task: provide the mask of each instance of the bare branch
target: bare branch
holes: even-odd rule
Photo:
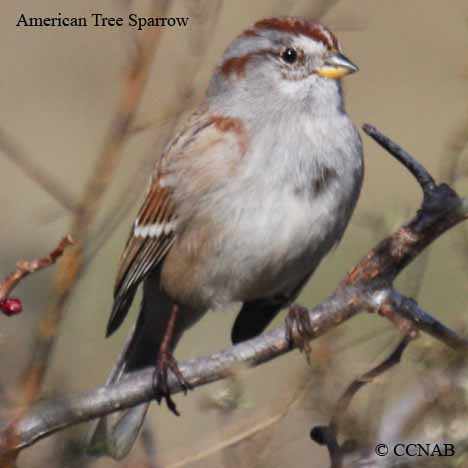
[[[0,151],[13,163],[23,171],[23,173],[36,183],[47,193],[66,209],[73,212],[77,209],[77,204],[74,198],[64,186],[39,164],[35,163],[33,160],[13,137],[7,133],[5,129],[0,128]]]
[[[402,148],[380,132],[377,128],[369,124],[364,124],[363,130],[408,169],[422,187],[423,191],[431,190],[435,188],[435,182],[433,178],[425,168],[408,153]]]
[[[436,185],[424,167],[392,141],[373,126],[367,124],[362,128],[380,143],[385,141],[385,148],[413,173],[423,189],[424,197],[423,204],[411,221],[401,227],[394,233],[382,241],[353,268],[341,285],[347,285],[380,281],[391,284],[398,274],[410,263],[431,243],[448,230],[468,218],[468,213],[464,199],[460,198],[452,188],[445,184]]]
[[[18,420],[14,426],[16,437],[7,439],[16,441],[15,446],[7,445],[6,435],[9,427],[0,427],[0,458],[13,451],[19,450],[54,432],[74,424],[85,421],[151,400],[154,394],[154,372],[152,367],[144,370],[132,373],[113,385],[100,387],[79,396],[55,400],[42,401],[33,406],[27,414]],[[231,376],[232,368],[241,363],[257,365],[289,352],[291,348],[286,339],[285,328],[281,327],[273,331],[210,356],[191,360],[180,365],[181,373],[195,387]],[[343,321],[356,307],[349,299],[346,313],[340,309],[338,302],[332,299],[314,309],[309,313],[318,337],[335,326],[335,321]],[[172,394],[181,391],[178,381],[170,374],[169,379],[169,387]]]
[[[451,348],[456,349],[462,349],[467,348],[468,340],[444,325],[429,314],[420,307],[415,300],[402,295],[396,290],[390,291],[385,304],[387,310],[391,309],[396,314],[403,318],[410,320],[414,326],[419,330],[427,333],[434,337]]]
[[[62,239],[54,250],[44,257],[32,260],[21,260],[17,262],[15,271],[11,273],[0,282],[0,308],[2,304],[6,303],[12,291],[18,284],[21,281],[30,274],[45,268],[55,263],[59,257],[61,257],[66,247],[73,244],[72,236],[68,235]],[[8,314],[8,310],[4,310],[6,314]],[[12,311],[16,313],[22,310]]]
[[[347,388],[338,401],[328,426],[317,426],[312,429],[310,435],[312,439],[320,445],[326,445],[330,455],[331,461],[331,468],[340,468],[343,466],[342,462],[343,452],[342,448],[337,439],[342,418],[349,407],[353,398],[362,387],[371,382],[399,363],[403,353],[412,339],[408,334],[400,342],[394,351],[381,363],[360,377],[354,380]]]
[[[154,395],[154,370],[149,368],[144,370],[132,373],[116,383],[109,386],[103,386],[78,396],[66,399],[42,401],[33,406],[28,413],[18,420],[14,426],[15,437],[6,437],[10,432],[9,427],[0,427],[0,458],[9,454],[13,451],[18,451],[61,429],[151,400]],[[233,367],[243,362],[253,366],[269,361],[292,350],[286,338],[286,327],[281,327],[261,336],[209,356],[191,360],[180,365],[181,372],[190,384],[196,387],[219,380],[229,376]],[[309,318],[316,337],[320,336],[356,314],[363,305],[359,300],[358,291],[352,288],[341,291],[339,297],[333,296],[323,303],[309,311]],[[181,391],[178,381],[170,374],[169,379],[169,386],[171,393],[177,393]],[[13,446],[6,443],[12,440],[16,441]],[[465,341],[463,346],[468,347]]]
[[[454,190],[444,184],[437,185],[427,171],[408,154],[373,127],[366,125],[365,130],[370,132],[377,141],[385,143],[385,147],[414,174],[424,191],[423,203],[413,219],[383,240],[362,259],[341,282],[333,294],[323,302],[310,310],[304,309],[304,320],[299,328],[295,325],[287,332],[284,326],[269,333],[207,357],[192,360],[180,366],[182,373],[187,381],[195,387],[225,378],[230,375],[233,367],[242,362],[254,366],[273,359],[290,351],[296,343],[304,339],[314,339],[339,325],[364,310],[377,311],[397,325],[409,339],[415,336],[417,330],[424,331],[454,349],[468,349],[468,340],[449,329],[425,312],[412,300],[403,296],[393,288],[393,282],[397,275],[430,244],[441,235],[468,217],[468,201],[459,197]],[[7,457],[42,438],[65,427],[137,405],[153,398],[154,380],[154,370],[150,368],[129,375],[119,382],[64,400],[45,401],[38,403],[14,422],[0,428],[0,457]],[[181,391],[178,381],[171,376],[168,381],[171,394]],[[376,370],[386,369],[386,361]],[[289,332],[292,340],[286,339]]]

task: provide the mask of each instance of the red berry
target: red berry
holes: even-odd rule
[[[0,302],[0,308],[3,312],[5,315],[10,316],[16,315],[22,312],[23,308],[21,300],[17,298],[8,298]]]

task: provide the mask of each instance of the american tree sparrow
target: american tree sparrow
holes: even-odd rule
[[[326,254],[339,242],[349,221],[360,192],[363,174],[362,149],[359,135],[345,111],[339,78],[358,70],[342,53],[337,37],[321,24],[298,18],[270,18],[258,22],[235,39],[225,52],[212,78],[204,101],[167,146],[155,167],[146,198],[138,214],[122,256],[114,293],[114,303],[106,334],[111,335],[124,320],[139,285],[143,283],[143,299],[136,327],[122,359],[108,381],[114,382],[130,371],[156,364],[157,385],[156,399],[165,398],[170,408],[177,412],[167,390],[167,372],[173,371],[185,389],[189,387],[179,372],[172,353],[183,332],[195,323],[210,309],[219,309],[236,302],[243,303],[232,330],[232,341],[236,343],[260,334],[281,309],[292,303]],[[145,416],[148,403],[126,411],[114,429],[112,446],[105,447],[108,430],[105,417],[100,421],[90,444],[105,449],[114,457],[122,457],[130,450]]]

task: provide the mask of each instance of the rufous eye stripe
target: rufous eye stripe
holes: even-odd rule
[[[257,51],[248,53],[238,57],[233,57],[227,60],[223,63],[221,67],[221,71],[223,74],[228,76],[234,74],[239,78],[244,76],[247,63],[255,56],[268,55],[275,54],[276,51],[272,49],[262,49]]]

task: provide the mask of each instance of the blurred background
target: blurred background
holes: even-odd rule
[[[347,109],[357,126],[371,122],[420,160],[438,180],[450,181],[461,194],[468,195],[468,5],[465,0],[442,2],[434,0],[263,0],[259,1],[171,0],[167,16],[189,16],[188,28],[164,28],[130,139],[89,231],[85,271],[67,304],[43,390],[43,397],[80,392],[103,384],[136,316],[138,299],[129,318],[116,335],[105,341],[104,332],[111,306],[113,283],[119,256],[146,187],[147,175],[176,119],[200,102],[214,67],[231,39],[260,18],[288,14],[320,19],[337,34],[347,55],[360,67],[360,72],[344,80]],[[296,351],[251,371],[240,369],[232,380],[207,386],[174,398],[183,417],[176,418],[164,407],[152,406],[144,434],[147,443],[138,442],[128,458],[120,462],[86,459],[81,451],[86,425],[61,432],[22,452],[18,466],[31,467],[117,466],[264,467],[327,467],[328,453],[309,439],[310,427],[328,422],[335,401],[350,382],[384,358],[399,340],[390,322],[364,313],[312,344],[312,366]],[[109,0],[81,2],[9,0],[2,2],[0,22],[1,63],[0,88],[0,127],[21,149],[26,159],[46,173],[74,199],[78,201],[90,176],[115,111],[129,54],[134,53],[133,32],[126,28],[28,28],[15,26],[21,12],[28,16],[88,16],[95,11],[110,16],[126,16],[129,10],[144,15],[149,3]],[[361,200],[341,245],[324,262],[298,301],[311,307],[327,296],[348,270],[382,237],[411,216],[420,204],[420,189],[401,166],[363,134],[366,172]],[[73,214],[22,170],[15,159],[0,151],[0,185],[2,205],[0,276],[10,273],[19,258],[34,258],[48,253],[69,230]],[[416,298],[422,306],[450,326],[462,331],[466,324],[468,255],[466,226],[458,226],[438,241],[403,274],[397,284],[401,291]],[[369,440],[378,433],[397,403],[416,386],[420,386],[455,358],[426,336],[413,343],[402,364],[361,392],[353,403],[347,429],[359,440]],[[38,321],[53,294],[52,281],[56,266],[29,277],[13,293],[24,301],[25,313],[14,318],[0,317],[0,382],[4,406],[14,396],[15,386],[28,361]],[[227,347],[235,311],[207,315],[199,325],[185,335],[175,354],[179,360],[203,355]],[[422,419],[418,431],[444,431],[453,438],[455,414],[466,416],[466,392],[455,385],[458,396],[452,406],[447,398]],[[150,444],[156,448],[156,458],[147,456]],[[233,437],[245,433],[236,444],[225,443]],[[466,440],[466,434],[459,428],[459,440]],[[466,366],[456,368],[465,376]]]

